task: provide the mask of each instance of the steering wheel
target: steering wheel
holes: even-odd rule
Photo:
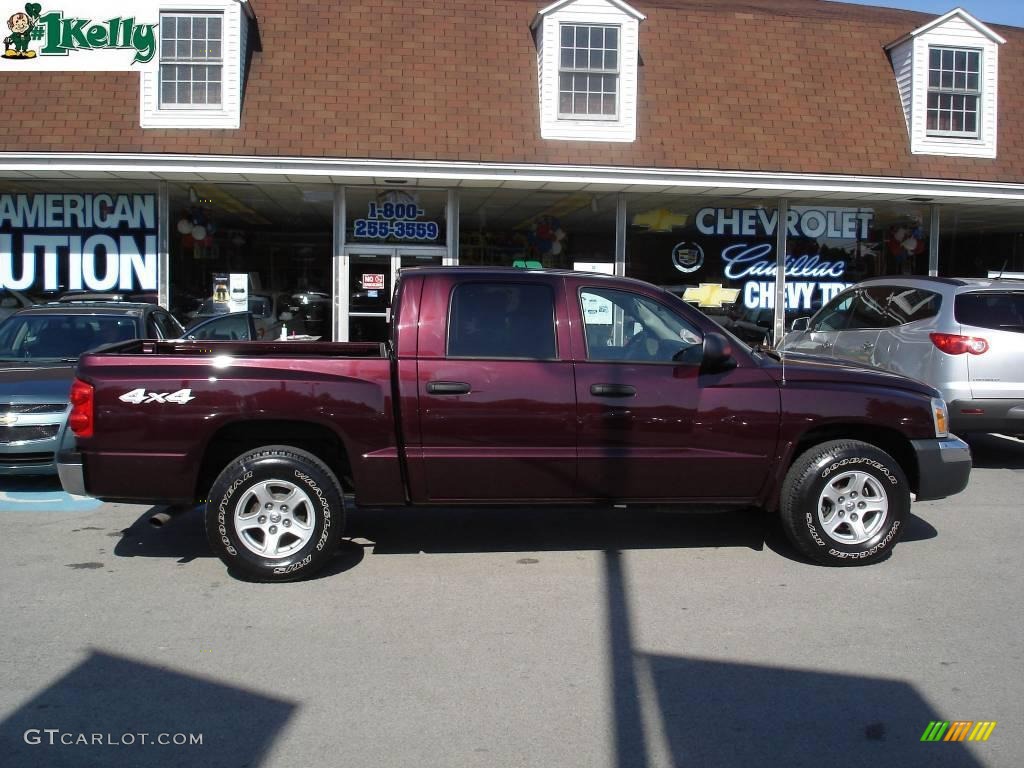
[[[624,347],[624,358],[628,360],[652,360],[656,358],[657,349],[660,343],[657,337],[645,330],[642,330],[629,339]],[[650,341],[654,343],[654,353],[649,352],[648,342]]]

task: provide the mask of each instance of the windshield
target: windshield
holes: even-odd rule
[[[0,360],[76,359],[84,352],[106,344],[132,339],[137,337],[134,319],[122,316],[40,314],[11,316],[0,325]]]

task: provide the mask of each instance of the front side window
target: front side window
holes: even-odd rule
[[[819,332],[829,332],[842,330],[846,328],[849,322],[855,297],[854,292],[836,298],[828,305],[822,309],[812,324],[812,330]]]
[[[447,352],[448,357],[500,358],[549,360],[556,358],[556,350],[553,291],[548,285],[517,283],[465,283],[458,286],[452,294],[449,317]]]
[[[560,28],[559,65],[559,118],[611,120],[617,119],[618,113],[620,45],[620,31],[618,26],[603,25],[562,24]]]
[[[928,135],[973,138],[979,137],[979,120],[981,96],[981,51],[977,50],[933,46],[929,48],[927,120],[927,131]]]
[[[647,297],[627,292],[594,287],[581,289],[580,300],[586,338],[587,359],[593,361],[618,361],[699,364],[702,355],[703,337],[697,328],[665,306]]]
[[[160,15],[160,108],[220,108],[223,100],[223,19],[221,14],[177,13]]]

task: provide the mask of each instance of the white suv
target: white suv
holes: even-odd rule
[[[780,344],[779,351],[843,359],[900,373],[923,381],[939,389],[948,403],[952,432],[983,432],[1024,433],[1024,281],[1006,279],[915,277],[884,277],[865,281],[839,294],[811,318],[798,318]]]

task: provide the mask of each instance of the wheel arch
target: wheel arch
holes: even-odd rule
[[[872,445],[889,454],[899,465],[906,477],[912,491],[916,493],[919,487],[919,472],[915,453],[910,439],[897,430],[872,424],[854,423],[836,423],[813,427],[802,433],[796,441],[782,463],[772,495],[770,505],[773,510],[778,508],[780,494],[783,479],[798,457],[814,446],[835,440],[856,440]]]
[[[194,499],[204,498],[217,476],[231,461],[243,453],[267,445],[289,445],[309,452],[325,463],[335,475],[345,492],[353,492],[352,467],[344,441],[338,433],[324,425],[308,421],[268,419],[229,423],[219,428],[208,441],[199,464]]]

